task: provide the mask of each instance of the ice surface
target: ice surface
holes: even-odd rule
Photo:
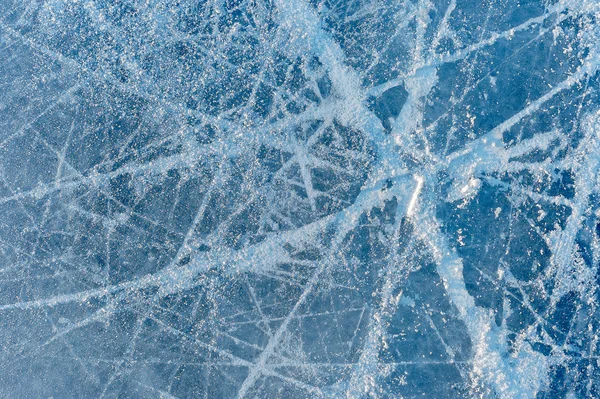
[[[590,0],[0,0],[0,398],[600,398],[600,1]]]

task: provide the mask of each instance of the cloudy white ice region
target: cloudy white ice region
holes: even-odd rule
[[[506,399],[600,398],[600,0],[0,0],[0,398],[285,398],[493,398]]]

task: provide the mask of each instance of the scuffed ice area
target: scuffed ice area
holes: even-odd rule
[[[586,0],[0,0],[0,398],[536,398],[600,398],[600,1]]]

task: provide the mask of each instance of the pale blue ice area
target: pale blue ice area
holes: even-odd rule
[[[0,399],[174,398],[507,399],[600,398],[600,0],[0,0]]]

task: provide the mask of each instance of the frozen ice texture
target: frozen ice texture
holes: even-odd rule
[[[590,0],[0,0],[0,398],[528,398],[600,398],[600,1]]]

